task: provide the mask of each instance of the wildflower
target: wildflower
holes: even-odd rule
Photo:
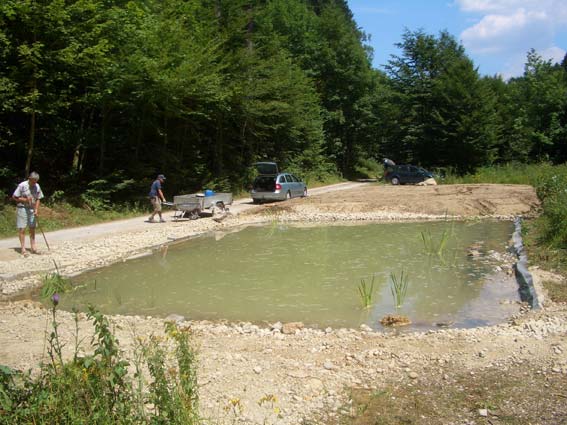
[[[52,299],[53,305],[56,306],[59,304],[60,299],[60,295],[58,293],[54,293],[56,294],[53,294]]]

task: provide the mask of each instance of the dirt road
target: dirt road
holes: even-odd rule
[[[140,231],[147,229],[150,224],[145,222],[147,216],[139,217],[73,228],[59,230],[45,233],[48,243],[58,243],[78,241],[90,241],[119,233],[128,233]],[[0,261],[4,261],[18,258],[19,241],[17,237],[0,239]],[[345,182],[312,189],[308,190],[310,195],[326,194],[333,192],[367,186],[367,183]],[[241,198],[236,200],[230,207],[232,213],[236,215],[258,207],[252,203],[252,198]],[[164,218],[169,221],[172,221],[174,212],[164,208]],[[42,237],[38,235],[38,244],[44,244]]]

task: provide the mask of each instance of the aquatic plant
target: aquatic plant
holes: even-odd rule
[[[374,280],[376,276],[372,275],[372,279],[369,287],[366,282],[365,279],[361,279],[361,280],[357,288],[359,293],[360,298],[363,308],[368,308],[371,306],[374,287]]]
[[[393,272],[390,273],[390,280],[391,284],[390,287],[392,295],[394,300],[394,304],[397,311],[401,308],[404,302],[407,293],[408,283],[408,274],[402,269],[399,277]]]
[[[422,231],[421,236],[424,246],[426,252],[431,255],[434,254],[442,257],[447,245],[449,238],[449,232],[445,228],[440,238],[437,242],[432,235],[430,229],[425,230],[427,231]]]

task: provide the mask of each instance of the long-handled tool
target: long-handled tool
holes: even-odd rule
[[[50,247],[48,243],[47,239],[44,232],[43,231],[41,227],[37,215],[35,218],[37,228],[39,229],[43,237],[48,249],[48,251],[50,251]]]

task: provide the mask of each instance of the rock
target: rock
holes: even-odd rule
[[[262,368],[258,366],[257,366],[253,368],[253,370],[256,374],[260,374],[262,372]]]
[[[411,371],[408,373],[408,377],[411,379],[416,379],[418,378],[418,374],[415,372],[413,371]]]
[[[275,330],[282,331],[283,326],[281,322],[278,321],[270,326],[270,330]]]
[[[437,183],[435,179],[433,178],[429,178],[425,180],[416,184],[418,186],[426,186],[437,185]]]
[[[481,256],[481,252],[475,249],[469,249],[467,255],[470,257],[476,258]]]
[[[318,393],[322,391],[324,387],[323,382],[319,379],[315,378],[311,378],[306,384],[307,388],[314,392]]]
[[[361,324],[360,326],[360,330],[363,331],[367,332],[371,332],[374,330],[371,327],[365,324]]]
[[[326,360],[323,365],[324,369],[328,370],[332,370],[336,368],[330,360]]]
[[[165,321],[169,322],[173,322],[178,324],[185,321],[186,319],[184,316],[176,314],[169,314],[165,319]]]
[[[291,322],[283,324],[282,329],[283,334],[294,334],[298,331],[304,328],[304,324],[301,322]]]
[[[488,410],[486,409],[479,409],[478,412],[481,417],[487,417],[488,415]]]

